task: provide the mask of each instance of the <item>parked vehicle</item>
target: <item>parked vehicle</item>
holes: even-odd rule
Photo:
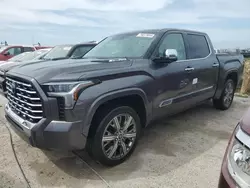
[[[225,110],[230,107],[234,96],[234,92],[242,73],[243,69],[241,60],[235,56],[225,55],[215,55],[213,46],[207,34],[199,32],[173,29],[161,29],[138,31],[114,35],[104,39],[81,59],[73,59],[61,60],[56,62],[50,61],[32,64],[24,64],[10,70],[7,74],[7,93],[8,103],[5,107],[6,118],[20,134],[26,135],[31,145],[35,147],[68,150],[76,150],[86,148],[93,158],[103,164],[112,166],[122,163],[131,155],[136,146],[140,134],[140,130],[159,117],[165,117],[192,107],[208,99],[213,99],[214,106],[218,109]]]
[[[44,46],[33,46],[17,45],[13,45],[11,46],[1,46],[0,49],[0,61],[5,61],[11,58],[24,52],[31,52],[37,50],[49,48],[50,48],[52,47]]]
[[[24,63],[28,63],[37,61],[41,61],[41,59],[52,49],[48,48],[44,48],[46,49],[42,49],[31,52],[25,52],[11,58],[4,63],[0,64],[0,94],[4,95],[5,97],[6,93],[6,83],[5,76],[7,72],[11,69]]]
[[[88,43],[83,43],[72,45],[74,44],[60,45],[56,46],[42,59],[47,60],[55,60],[73,58],[80,58],[84,55],[95,46],[96,46],[96,43],[90,42]]]
[[[229,141],[223,160],[221,170],[220,178],[218,188],[233,188],[237,187],[240,188],[246,188],[250,187],[250,132],[250,107],[243,117],[239,122],[236,127]]]
[[[36,50],[35,47],[31,46],[20,46],[22,45],[18,46],[19,45],[15,46],[4,46],[0,48],[0,61],[5,61],[11,58],[12,57],[13,57],[24,52],[34,51]]]

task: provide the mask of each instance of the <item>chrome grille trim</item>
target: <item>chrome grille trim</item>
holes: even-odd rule
[[[9,78],[7,77],[6,79],[9,81],[14,82],[18,84],[20,84],[28,87],[32,87],[32,85],[30,84],[23,83]]]
[[[6,83],[7,95],[8,103],[13,112],[20,117],[32,123],[36,123],[40,121],[43,117],[43,108],[40,96],[37,93],[34,87],[31,83],[26,82],[19,79],[15,79],[7,77],[6,79]]]

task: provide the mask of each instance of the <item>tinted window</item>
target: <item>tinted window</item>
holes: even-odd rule
[[[165,55],[165,50],[168,49],[173,49],[177,50],[178,55],[177,53],[178,60],[184,60],[186,59],[186,55],[184,41],[182,36],[183,35],[178,33],[174,33],[172,34],[168,34],[163,40],[157,52],[158,53],[157,56],[162,57],[166,56]]]
[[[10,53],[8,54],[14,56],[20,54],[21,52],[21,48],[19,47],[14,47],[10,48],[6,51]]]
[[[34,49],[30,47],[23,47],[24,51],[25,52],[34,51]]]
[[[189,59],[192,59],[203,58],[208,56],[210,52],[208,44],[206,39],[205,36],[199,35],[189,34],[187,35],[187,39],[189,46]]]
[[[72,57],[81,57],[86,54],[89,50],[93,48],[93,46],[80,46],[76,48],[73,52],[71,56]]]

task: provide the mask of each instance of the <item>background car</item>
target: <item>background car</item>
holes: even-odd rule
[[[2,46],[0,49],[0,61],[5,61],[11,58],[24,52],[29,52],[38,50],[38,48],[39,47],[30,46],[26,46],[18,45],[16,46]],[[39,48],[49,48],[47,47],[42,47],[40,46]]]
[[[231,136],[223,159],[221,170],[220,178],[218,188],[246,188],[250,187],[250,107],[248,110],[239,122]]]
[[[82,43],[78,44],[68,44],[55,46],[55,47],[51,49],[51,51],[46,55],[45,55],[43,59],[46,60],[54,60],[72,58],[80,58],[93,48],[93,47],[97,45],[97,43],[91,41],[91,42]]]

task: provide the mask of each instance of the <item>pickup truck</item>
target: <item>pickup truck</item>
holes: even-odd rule
[[[80,150],[85,148],[95,160],[105,165],[112,166],[120,164],[132,154],[138,141],[141,129],[145,127],[154,120],[174,114],[195,106],[203,101],[212,100],[216,109],[226,110],[231,106],[234,96],[235,89],[241,77],[243,69],[243,62],[237,56],[223,55],[216,55],[211,42],[207,34],[201,32],[173,29],[155,29],[130,32],[110,36],[104,39],[81,59],[71,59],[30,64],[24,64],[10,70],[6,75],[7,94],[8,102],[5,107],[6,118],[17,132],[24,136],[33,147],[61,150]]]

